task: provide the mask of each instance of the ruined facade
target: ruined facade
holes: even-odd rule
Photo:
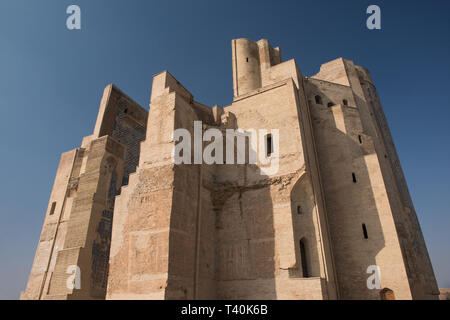
[[[140,143],[145,137],[148,112],[113,85],[105,87],[98,117],[93,134],[84,138],[79,148],[62,154],[51,193],[48,207],[26,290],[21,296],[22,299],[104,299],[106,294],[112,226],[115,197],[128,182],[130,174],[136,171],[140,153]],[[77,266],[83,275],[80,279],[81,290],[70,290],[71,275]]]
[[[318,74],[309,78],[302,75],[293,59],[282,62],[280,49],[271,47],[266,39],[255,42],[245,39],[232,40],[234,98],[232,105],[210,107],[200,104],[167,70],[154,76],[148,115],[146,111],[112,85],[105,89],[93,135],[84,138],[81,148],[62,154],[34,262],[23,299],[438,299],[439,292],[425,244],[394,145],[375,87],[367,70],[348,60],[340,58],[322,65]],[[270,159],[279,163],[277,173],[268,173],[263,163],[223,164],[174,164],[174,129],[184,128],[195,138],[194,121],[201,121],[203,131],[213,128],[224,134],[230,129],[255,130],[279,131],[279,147],[276,153],[267,152],[269,143],[259,145],[256,152],[266,152]],[[380,271],[380,286],[371,290],[366,283],[373,265]],[[79,269],[81,287],[71,289],[67,282],[74,267]]]

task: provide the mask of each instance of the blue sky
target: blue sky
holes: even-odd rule
[[[82,137],[92,133],[103,88],[110,83],[114,83],[144,107],[148,107],[153,74],[167,69],[194,95],[196,100],[208,105],[229,105],[232,101],[231,39],[244,37],[256,40],[267,38],[273,46],[280,46],[284,60],[294,58],[303,74],[309,76],[317,73],[321,64],[341,56],[367,68],[376,84],[402,164],[440,287],[450,287],[450,168],[449,164],[450,114],[449,82],[450,72],[450,1],[440,1],[263,1],[229,0],[218,1],[70,0],[37,1],[1,0],[0,8],[0,135],[2,142],[0,162],[2,183],[0,189],[0,299],[16,299],[25,287],[39,237],[60,154],[79,146]],[[66,29],[66,9],[72,3],[81,7],[82,28],[79,32]],[[371,3],[381,6],[382,30],[366,29],[366,9]]]

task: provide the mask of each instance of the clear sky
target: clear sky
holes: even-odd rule
[[[367,1],[361,0],[347,1],[267,1],[257,0],[223,1],[66,0],[1,0],[0,5],[0,135],[1,142],[0,227],[0,298],[16,299],[25,287],[39,237],[53,181],[61,153],[80,146],[82,137],[92,133],[103,88],[112,82],[147,109],[153,75],[167,69],[194,95],[196,100],[205,104],[226,106],[232,102],[231,39],[244,37],[256,40],[267,38],[273,46],[280,46],[284,60],[295,58],[302,73],[307,76],[317,73],[321,64],[341,56],[367,68],[371,72],[389,123],[421,225],[440,287],[450,287],[450,170],[449,162],[450,120],[450,1]],[[69,31],[66,27],[66,9],[72,3],[81,7],[81,31]],[[366,9],[372,3],[381,7],[382,30],[367,30],[366,25]]]

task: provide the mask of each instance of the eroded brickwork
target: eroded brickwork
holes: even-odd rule
[[[109,257],[115,198],[120,192],[121,187],[127,183],[129,174],[136,170],[140,152],[140,143],[145,137],[147,111],[134,102],[113,85],[105,87],[98,119],[93,135],[84,138],[81,147],[63,155],[53,189],[41,236],[26,291],[22,294],[21,299],[105,299],[109,266]],[[73,265],[80,269],[81,289],[73,289],[68,282]]]
[[[439,293],[425,244],[377,92],[367,70],[341,58],[322,65],[319,73],[312,77],[303,77],[294,60],[282,61],[280,47],[272,48],[267,40],[236,39],[232,41],[232,56],[234,99],[232,105],[208,107],[194,100],[194,96],[166,71],[154,75],[149,114],[113,85],[105,89],[93,135],[84,138],[81,147],[62,156],[37,252],[24,298],[35,299],[188,299],[436,299]],[[231,141],[226,138],[227,129],[279,131],[279,149],[270,159],[278,162],[278,170],[270,173],[264,163],[249,163],[249,156],[243,164],[174,164],[174,129],[184,129],[195,137],[194,121],[202,121],[201,130],[215,129],[224,136],[224,148]],[[74,264],[81,266],[82,289],[67,290],[67,266]],[[367,288],[368,269],[375,265],[381,270],[381,288]]]

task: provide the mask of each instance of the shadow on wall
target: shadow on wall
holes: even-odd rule
[[[267,176],[262,174],[259,166],[247,164],[249,165],[226,165],[218,166],[217,174],[214,179],[214,190],[211,194],[213,201],[213,209],[216,219],[215,227],[216,235],[216,265],[217,299],[277,299],[275,277],[277,271],[275,253],[275,242],[274,217],[270,180]]]
[[[291,276],[306,278],[315,277],[320,277],[320,258],[319,249],[320,243],[317,238],[315,219],[315,204],[314,197],[309,177],[305,172],[297,181],[291,191],[290,195],[291,203],[292,219],[294,227],[294,235],[296,259],[296,268],[291,270]]]
[[[379,217],[380,213],[377,208],[367,162],[369,156],[377,157],[374,150],[373,144],[369,137],[363,135],[358,110],[341,105],[328,107],[314,102],[314,94],[310,99],[311,111],[318,152],[319,161],[327,208],[329,225],[340,295],[341,299],[380,299],[380,290],[370,290],[367,286],[367,280],[370,275],[366,272],[368,267],[376,264],[375,258],[385,246],[385,241]],[[325,96],[324,100],[333,101],[332,97]],[[318,87],[316,93],[324,96]]]

